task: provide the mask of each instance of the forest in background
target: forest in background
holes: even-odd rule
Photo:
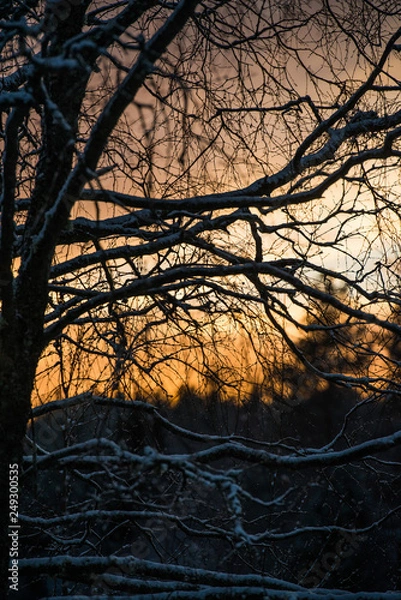
[[[321,459],[359,445],[368,439],[389,438],[401,428],[401,414],[398,399],[389,397],[382,401],[361,398],[354,392],[332,384],[320,391],[310,390],[310,397],[264,402],[257,390],[244,402],[219,398],[218,392],[203,397],[184,389],[174,405],[107,398],[88,394],[38,407],[34,426],[30,428],[25,447],[22,516],[24,555],[40,560],[41,574],[28,569],[21,597],[53,597],[127,593],[133,598],[152,593],[160,586],[164,593],[184,591],[200,594],[206,584],[212,599],[217,592],[225,598],[263,598],[267,585],[280,588],[283,581],[299,593],[305,588],[347,589],[352,592],[386,592],[400,589],[399,551],[401,535],[399,501],[401,484],[399,447],[380,452],[359,460],[339,464]],[[196,457],[217,444],[242,445],[246,443],[249,453],[217,456],[197,464]],[[118,557],[105,571],[101,562],[88,570],[84,562],[57,564],[57,556],[64,557],[67,549],[70,557]],[[118,470],[114,468],[109,453],[118,460]],[[296,467],[284,457],[295,457]],[[194,575],[180,568],[195,569]],[[143,575],[138,581],[132,574]],[[191,456],[195,463],[186,463]]]

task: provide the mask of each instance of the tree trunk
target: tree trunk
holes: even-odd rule
[[[44,308],[43,299],[47,293],[40,294],[33,286],[24,304],[28,307],[29,297],[35,296],[38,319],[35,320],[35,311],[31,310],[29,319],[27,312],[25,318],[16,309],[13,317],[10,310],[8,322],[2,315],[0,326],[0,483],[0,598],[6,598],[10,588],[9,569],[10,558],[17,558],[16,554],[10,556],[11,533],[17,531],[15,515],[9,515],[18,511],[15,494],[10,503],[10,466],[21,463],[23,444],[27,422],[30,412],[30,402],[36,369],[41,351],[41,342]],[[16,485],[15,468],[13,474],[13,484]],[[18,556],[22,549],[18,547]],[[17,550],[15,543],[12,550]],[[41,295],[42,301],[38,303]]]
[[[31,365],[31,374],[28,374],[24,364],[19,365],[12,359],[4,354],[0,358],[0,479],[1,483],[0,490],[0,598],[6,598],[10,583],[8,568],[10,557],[10,551],[11,533],[18,531],[13,525],[19,525],[15,521],[15,515],[10,515],[10,511],[16,512],[15,495],[10,503],[10,465],[20,464],[22,453],[22,443],[24,438],[30,406],[30,399],[33,380]],[[15,544],[12,549],[16,550]]]

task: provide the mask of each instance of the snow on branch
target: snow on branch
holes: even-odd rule
[[[138,584],[142,589],[142,593],[135,594],[135,600],[175,600],[186,599],[212,600],[216,598],[227,599],[255,598],[255,600],[266,600],[273,598],[280,600],[389,600],[398,598],[397,593],[381,593],[371,592],[355,593],[329,589],[308,590],[300,586],[281,580],[259,575],[239,575],[186,567],[158,564],[129,557],[121,557],[111,556],[106,558],[58,556],[41,559],[20,559],[20,572],[28,574],[38,571],[52,575],[62,574],[68,578],[80,580],[92,576],[96,581],[96,575],[114,566],[128,574],[119,581],[115,579],[114,584],[130,586],[130,576],[156,577],[163,580],[172,581],[179,588],[181,583],[196,585],[191,591],[174,589],[159,593],[154,589],[161,588],[163,584],[142,581]],[[77,595],[76,600],[88,597]],[[102,600],[111,596],[99,595]],[[90,598],[97,598],[96,594]],[[144,594],[146,587],[148,592]]]

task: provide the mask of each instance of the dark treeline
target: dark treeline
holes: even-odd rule
[[[144,462],[153,452],[165,456],[187,456],[215,445],[214,435],[240,442],[247,437],[248,447],[272,451],[279,456],[296,455],[331,444],[330,450],[340,450],[376,437],[389,435],[401,427],[400,403],[393,399],[380,402],[361,399],[356,393],[334,385],[329,385],[323,390],[314,392],[300,402],[295,397],[266,403],[257,389],[243,402],[221,400],[217,392],[202,396],[184,389],[175,405],[157,404],[155,409],[139,401],[109,407],[95,399],[38,417],[30,428],[23,484],[31,491],[24,496],[21,509],[24,535],[21,540],[24,556],[30,557],[62,555],[83,556],[90,550],[100,556],[133,556],[162,563],[239,573],[253,572],[285,579],[305,586],[374,591],[397,590],[401,584],[399,565],[401,542],[399,503],[401,486],[400,451],[396,448],[350,464],[302,469],[271,467],[223,457],[212,465],[211,476],[236,468],[236,480],[242,491],[242,523],[250,537],[247,543],[235,543],[226,495],[219,485],[191,476],[188,470],[167,462],[161,467],[151,463],[131,465],[122,458],[112,474],[104,456],[114,452],[89,447],[80,455],[79,445],[88,440],[106,438]],[[43,575],[38,581],[38,594],[107,591],[113,590],[113,579],[93,577],[76,581]],[[52,461],[49,456],[64,449],[72,462]],[[97,456],[97,468],[78,459],[89,455]],[[181,429],[197,432],[199,439],[191,439]],[[116,511],[108,517],[100,511]]]

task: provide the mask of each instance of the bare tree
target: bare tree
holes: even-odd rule
[[[120,405],[117,396],[129,397],[193,376],[236,388],[248,366],[230,355],[231,346],[245,338],[258,383],[278,392],[275,358],[287,348],[303,368],[328,384],[357,389],[366,403],[399,395],[398,357],[384,345],[400,336],[399,311],[399,172],[401,124],[399,65],[401,30],[398,3],[392,0],[344,2],[216,0],[125,0],[118,2],[79,0],[4,2],[0,12],[2,79],[0,83],[2,154],[1,206],[0,451],[1,482],[9,481],[10,464],[20,463],[37,369],[66,397],[62,406],[68,410],[91,395],[94,404]],[[158,554],[153,525],[159,518],[177,525],[176,550],[185,537],[223,540],[226,572],[229,557],[246,547],[237,575],[217,573],[218,564],[196,571],[194,562],[163,566],[166,554],[159,550],[159,562],[109,552],[93,539],[101,534],[88,525],[81,537],[89,543],[80,557],[77,542],[58,535],[57,527],[71,522],[72,516],[32,517],[51,536],[60,556],[27,559],[19,564],[25,573],[61,573],[66,580],[87,583],[89,571],[103,584],[138,597],[249,597],[313,597],[296,573],[280,572],[280,578],[267,578],[262,554],[272,543],[277,545],[276,565],[283,562],[280,540],[315,535],[367,535],[377,525],[395,518],[398,508],[390,500],[371,522],[352,520],[348,512],[339,526],[333,513],[330,523],[299,525],[294,519],[296,492],[281,531],[272,515],[280,512],[283,498],[294,493],[291,486],[268,498],[246,489],[245,474],[251,464],[267,471],[341,468],[353,461],[374,469],[367,457],[400,446],[401,431],[361,439],[347,433],[347,423],[325,446],[300,453],[295,445],[265,441],[261,448],[251,436],[225,437],[171,424],[153,406],[137,404],[138,410],[191,443],[178,453],[159,450],[152,432],[149,452],[143,427],[137,444],[126,450],[114,440],[96,437],[55,450],[39,447],[27,460],[28,469],[63,468],[91,484],[91,502],[71,496],[80,505],[76,520],[111,518],[129,519],[133,535],[148,534]],[[4,597],[8,586],[10,496],[7,484],[0,488],[1,582]],[[324,332],[342,361],[315,361],[304,342],[304,333]],[[136,501],[136,510],[111,509],[107,504],[116,490]],[[241,516],[247,501],[259,506],[261,529]],[[188,480],[206,489],[195,514]],[[147,488],[147,476],[168,470],[172,478]],[[243,574],[244,564],[251,564],[258,548],[258,574]],[[206,512],[216,493],[215,515]],[[338,321],[320,315],[323,305]],[[187,513],[179,515],[180,497]],[[133,472],[140,483],[131,486]]]

